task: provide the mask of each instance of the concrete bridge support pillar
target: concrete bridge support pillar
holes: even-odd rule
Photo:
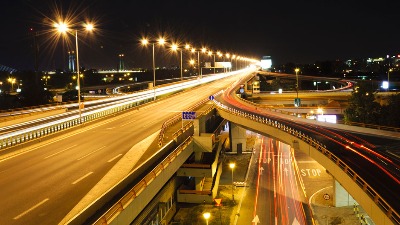
[[[349,206],[353,206],[355,202],[356,203],[358,204],[353,198],[340,184],[340,183],[335,180],[334,183],[334,201],[335,207]]]
[[[196,191],[202,191],[203,189],[203,179],[205,178],[201,177],[196,177],[194,178],[195,180],[195,187]]]
[[[236,123],[229,122],[229,129],[230,145],[231,151],[235,153],[240,154],[242,153],[242,151],[246,150],[246,129],[243,128],[235,124]]]

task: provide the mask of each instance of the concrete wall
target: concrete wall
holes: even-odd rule
[[[334,201],[336,207],[347,206],[353,206],[355,202],[357,204],[358,204],[348,192],[335,180],[334,183],[334,197],[333,201]]]
[[[156,196],[159,191],[168,181],[175,173],[178,169],[189,157],[193,151],[193,142],[188,145],[186,149],[181,152],[175,159],[172,163],[171,163],[150,183],[125,209],[109,224],[114,225],[121,225],[130,224],[141,212],[152,199]]]
[[[246,143],[247,139],[246,134],[246,129],[243,128],[232,122],[229,122],[229,127],[230,143],[232,152],[238,152],[238,144],[241,144],[242,146],[242,151],[245,151],[246,149]]]

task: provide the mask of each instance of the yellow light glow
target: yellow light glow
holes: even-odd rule
[[[178,49],[178,48],[177,44],[173,44],[172,43],[171,48],[173,51],[177,51]]]
[[[210,213],[207,212],[203,214],[203,216],[207,221],[210,217]]]
[[[146,39],[142,39],[141,41],[142,45],[146,45],[150,42]]]
[[[67,24],[63,22],[58,22],[60,23],[54,23],[54,27],[56,28],[58,32],[63,33],[67,32],[69,29]]]
[[[235,163],[230,163],[229,166],[231,169],[235,168]]]
[[[90,23],[86,23],[88,24],[85,24],[85,29],[88,31],[92,31],[94,29],[94,25]]]
[[[165,39],[164,38],[160,38],[158,41],[158,42],[160,45],[164,45],[165,43]]]

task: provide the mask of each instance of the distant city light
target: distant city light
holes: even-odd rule
[[[382,88],[384,89],[388,89],[389,87],[389,82],[387,81],[383,81],[382,84]]]

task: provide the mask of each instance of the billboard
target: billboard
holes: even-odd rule
[[[215,68],[230,68],[232,67],[231,62],[215,62]]]
[[[260,65],[263,71],[264,70],[269,70],[272,66],[272,60],[270,56],[263,56],[261,60]]]

